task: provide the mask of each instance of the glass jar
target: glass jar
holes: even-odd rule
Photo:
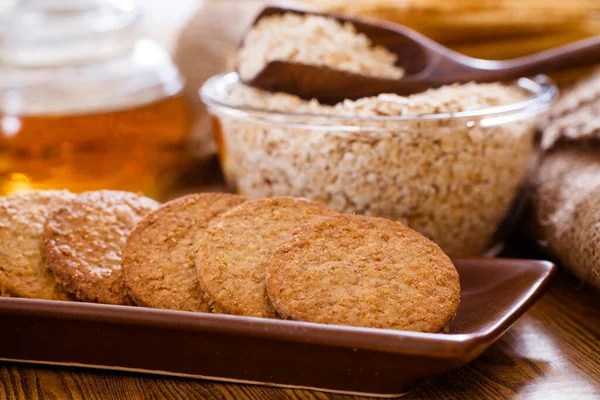
[[[111,189],[138,191],[162,199],[190,160],[187,143],[191,122],[190,111],[183,97],[183,80],[168,54],[156,44],[139,36],[141,13],[133,1],[89,0],[18,0],[0,10],[0,195],[6,195],[36,189],[67,189],[77,192],[86,190]]]

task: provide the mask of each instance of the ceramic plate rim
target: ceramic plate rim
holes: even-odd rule
[[[7,315],[24,314],[33,314],[38,317],[101,321],[150,326],[165,326],[169,328],[210,332],[218,332],[294,342],[298,341],[315,344],[383,351],[393,353],[431,355],[442,357],[470,357],[479,352],[481,347],[497,339],[516,322],[544,291],[556,269],[555,265],[549,261],[516,259],[466,258],[455,261],[486,264],[492,262],[526,262],[536,268],[538,275],[534,283],[527,288],[527,292],[520,295],[520,301],[514,305],[487,329],[468,333],[453,333],[449,334],[413,332],[384,329],[322,324],[307,322],[278,320],[220,314],[210,314],[126,306],[6,297],[0,299],[0,314]]]

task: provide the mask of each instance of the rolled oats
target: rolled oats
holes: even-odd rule
[[[358,32],[352,23],[342,23],[334,19],[312,15],[303,16],[291,13],[262,17],[248,33],[238,55],[238,70],[242,79],[248,81],[261,71],[268,62],[279,60],[329,67],[346,71],[385,78],[400,79],[404,74],[404,70],[395,65],[398,57],[383,46],[374,46],[367,36]]]

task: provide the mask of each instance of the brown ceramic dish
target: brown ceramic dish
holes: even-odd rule
[[[223,315],[81,303],[11,298],[0,298],[0,319],[4,328],[0,330],[0,359],[5,360],[101,368],[167,374],[237,382],[308,388],[336,392],[357,393],[391,397],[405,393],[421,380],[456,368],[474,359],[499,338],[542,294],[556,266],[546,261],[480,258],[455,260],[461,279],[461,304],[449,334],[433,334],[351,327]]]

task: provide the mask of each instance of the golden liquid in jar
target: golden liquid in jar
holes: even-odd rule
[[[105,189],[126,190],[143,193],[148,196],[161,199],[191,160],[187,144],[191,123],[191,116],[183,95],[177,95],[148,104],[123,110],[69,115],[8,115],[0,113],[0,195],[7,195],[39,189],[66,189],[76,192]]]

